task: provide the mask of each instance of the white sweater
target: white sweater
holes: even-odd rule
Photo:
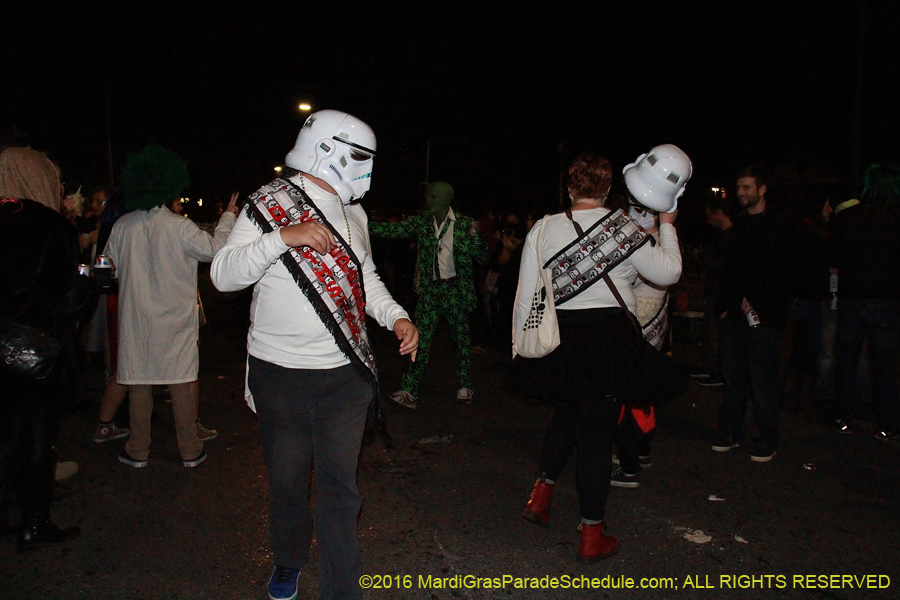
[[[279,231],[262,234],[257,226],[242,212],[223,249],[216,255],[211,268],[212,283],[221,291],[236,291],[255,284],[250,312],[251,323],[248,335],[248,353],[256,358],[288,368],[313,369],[330,369],[349,364],[349,359],[343,354],[283,263],[277,259],[289,248],[281,239]],[[349,224],[352,250],[362,264],[362,279],[366,296],[366,314],[388,329],[392,329],[397,319],[409,317],[405,310],[394,301],[377,274],[373,263],[365,211],[359,204],[344,206]],[[326,192],[304,179],[305,191],[338,233],[346,240],[348,235],[339,197]]]
[[[682,267],[681,255],[675,228],[670,224],[661,224],[659,230],[659,245],[653,246],[649,241],[609,272],[611,279],[631,312],[635,312],[636,301],[631,284],[639,274],[651,282],[663,286],[673,285],[680,278]],[[513,335],[523,327],[529,313],[539,273],[535,243],[543,219],[536,222],[526,238],[523,248],[513,323]],[[550,215],[544,228],[541,250],[544,263],[578,237],[574,228],[565,213]],[[620,307],[606,283],[600,280],[558,308],[558,310],[575,310],[595,308]],[[573,217],[585,231],[610,211],[606,208],[571,211]]]

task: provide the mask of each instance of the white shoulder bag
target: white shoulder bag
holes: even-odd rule
[[[550,269],[543,268],[542,251],[543,230],[549,215],[544,215],[535,243],[539,275],[533,297],[530,311],[523,329],[515,332],[513,344],[513,358],[517,355],[527,358],[540,358],[549,354],[559,346],[560,342],[559,330],[552,287],[552,277]]]

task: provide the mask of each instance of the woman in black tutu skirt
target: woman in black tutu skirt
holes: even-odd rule
[[[589,563],[614,555],[620,545],[616,538],[605,534],[603,519],[610,486],[612,449],[623,398],[627,397],[630,405],[651,402],[655,393],[665,394],[671,382],[664,377],[648,378],[647,373],[659,372],[657,353],[642,339],[612,289],[612,285],[633,314],[636,302],[630,285],[639,274],[656,285],[672,285],[681,277],[681,258],[674,222],[676,213],[660,213],[659,244],[652,243],[650,236],[622,211],[612,211],[604,206],[613,180],[609,161],[595,153],[581,154],[569,168],[568,190],[572,204],[571,211],[548,216],[540,240],[541,222],[536,223],[524,244],[513,326],[516,332],[524,327],[542,265],[537,264],[536,244],[540,243],[542,255],[553,272],[561,344],[545,358],[520,361],[513,367],[521,386],[544,389],[554,408],[542,442],[535,484],[523,517],[537,525],[548,526],[552,490],[571,453],[577,445],[576,480],[582,525],[578,561]]]

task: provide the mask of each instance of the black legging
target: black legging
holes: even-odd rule
[[[539,462],[539,475],[556,481],[574,448],[578,447],[576,466],[576,487],[578,492],[581,518],[596,521],[603,520],[610,487],[612,449],[621,405],[616,397],[607,396],[587,399],[577,403],[554,402],[553,412],[544,435]]]

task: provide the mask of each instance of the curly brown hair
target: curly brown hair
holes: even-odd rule
[[[574,200],[585,198],[594,198],[600,200],[605,200],[610,190],[613,174],[609,161],[595,152],[586,152],[576,157],[569,169],[568,191]]]

